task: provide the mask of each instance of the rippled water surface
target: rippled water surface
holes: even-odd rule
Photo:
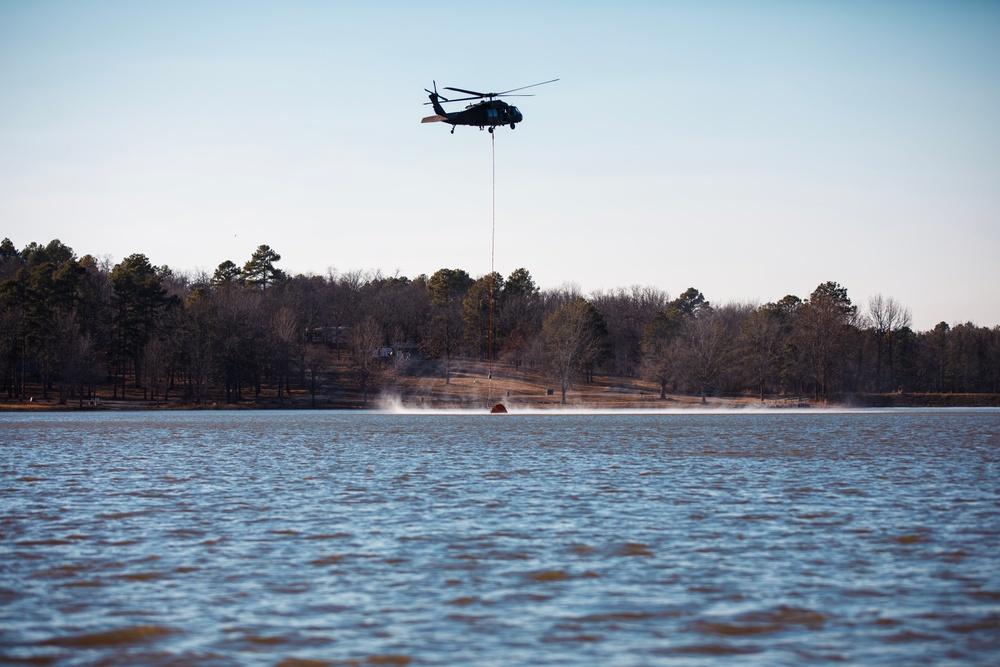
[[[0,662],[77,664],[362,665],[511,665],[884,664],[997,664],[1000,657],[1000,411],[818,412],[776,411],[735,414],[419,414],[259,412],[0,415]]]

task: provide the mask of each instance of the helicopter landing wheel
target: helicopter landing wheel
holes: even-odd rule
[[[510,126],[513,131],[516,127],[516,124],[512,123],[511,124]]]
[[[488,130],[488,131],[491,135],[494,131],[494,127],[489,127]]]

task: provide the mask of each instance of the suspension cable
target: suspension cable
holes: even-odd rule
[[[488,348],[487,352],[488,360],[488,401],[492,402],[492,386],[493,344],[494,325],[493,316],[495,272],[495,189],[495,132],[490,132],[491,140],[492,175],[492,209],[491,232],[491,262],[489,304],[489,315]]]

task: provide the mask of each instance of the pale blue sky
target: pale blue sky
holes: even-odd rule
[[[136,251],[182,272],[210,271],[227,258],[241,264],[264,242],[282,254],[281,267],[292,274],[375,269],[411,276],[449,266],[480,276],[490,269],[491,175],[489,135],[476,129],[420,124],[429,85],[500,91],[558,77],[530,98],[515,99],[526,119],[516,130],[498,129],[496,141],[496,269],[504,274],[525,266],[543,288],[576,282],[584,291],[651,284],[675,295],[694,285],[712,301],[779,299],[790,292],[804,298],[821,282],[835,280],[862,306],[873,292],[893,297],[912,310],[916,329],[940,322],[1000,323],[1000,2],[616,2],[400,3],[280,2],[60,2],[0,0],[0,233],[19,246],[58,238],[81,254],[107,255],[114,263]]]

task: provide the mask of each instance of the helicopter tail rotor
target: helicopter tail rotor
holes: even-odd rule
[[[436,87],[436,81],[432,81],[433,85],[433,91],[425,88],[425,92],[432,96],[432,101],[436,99],[445,102],[449,102],[450,100],[439,94]]]

